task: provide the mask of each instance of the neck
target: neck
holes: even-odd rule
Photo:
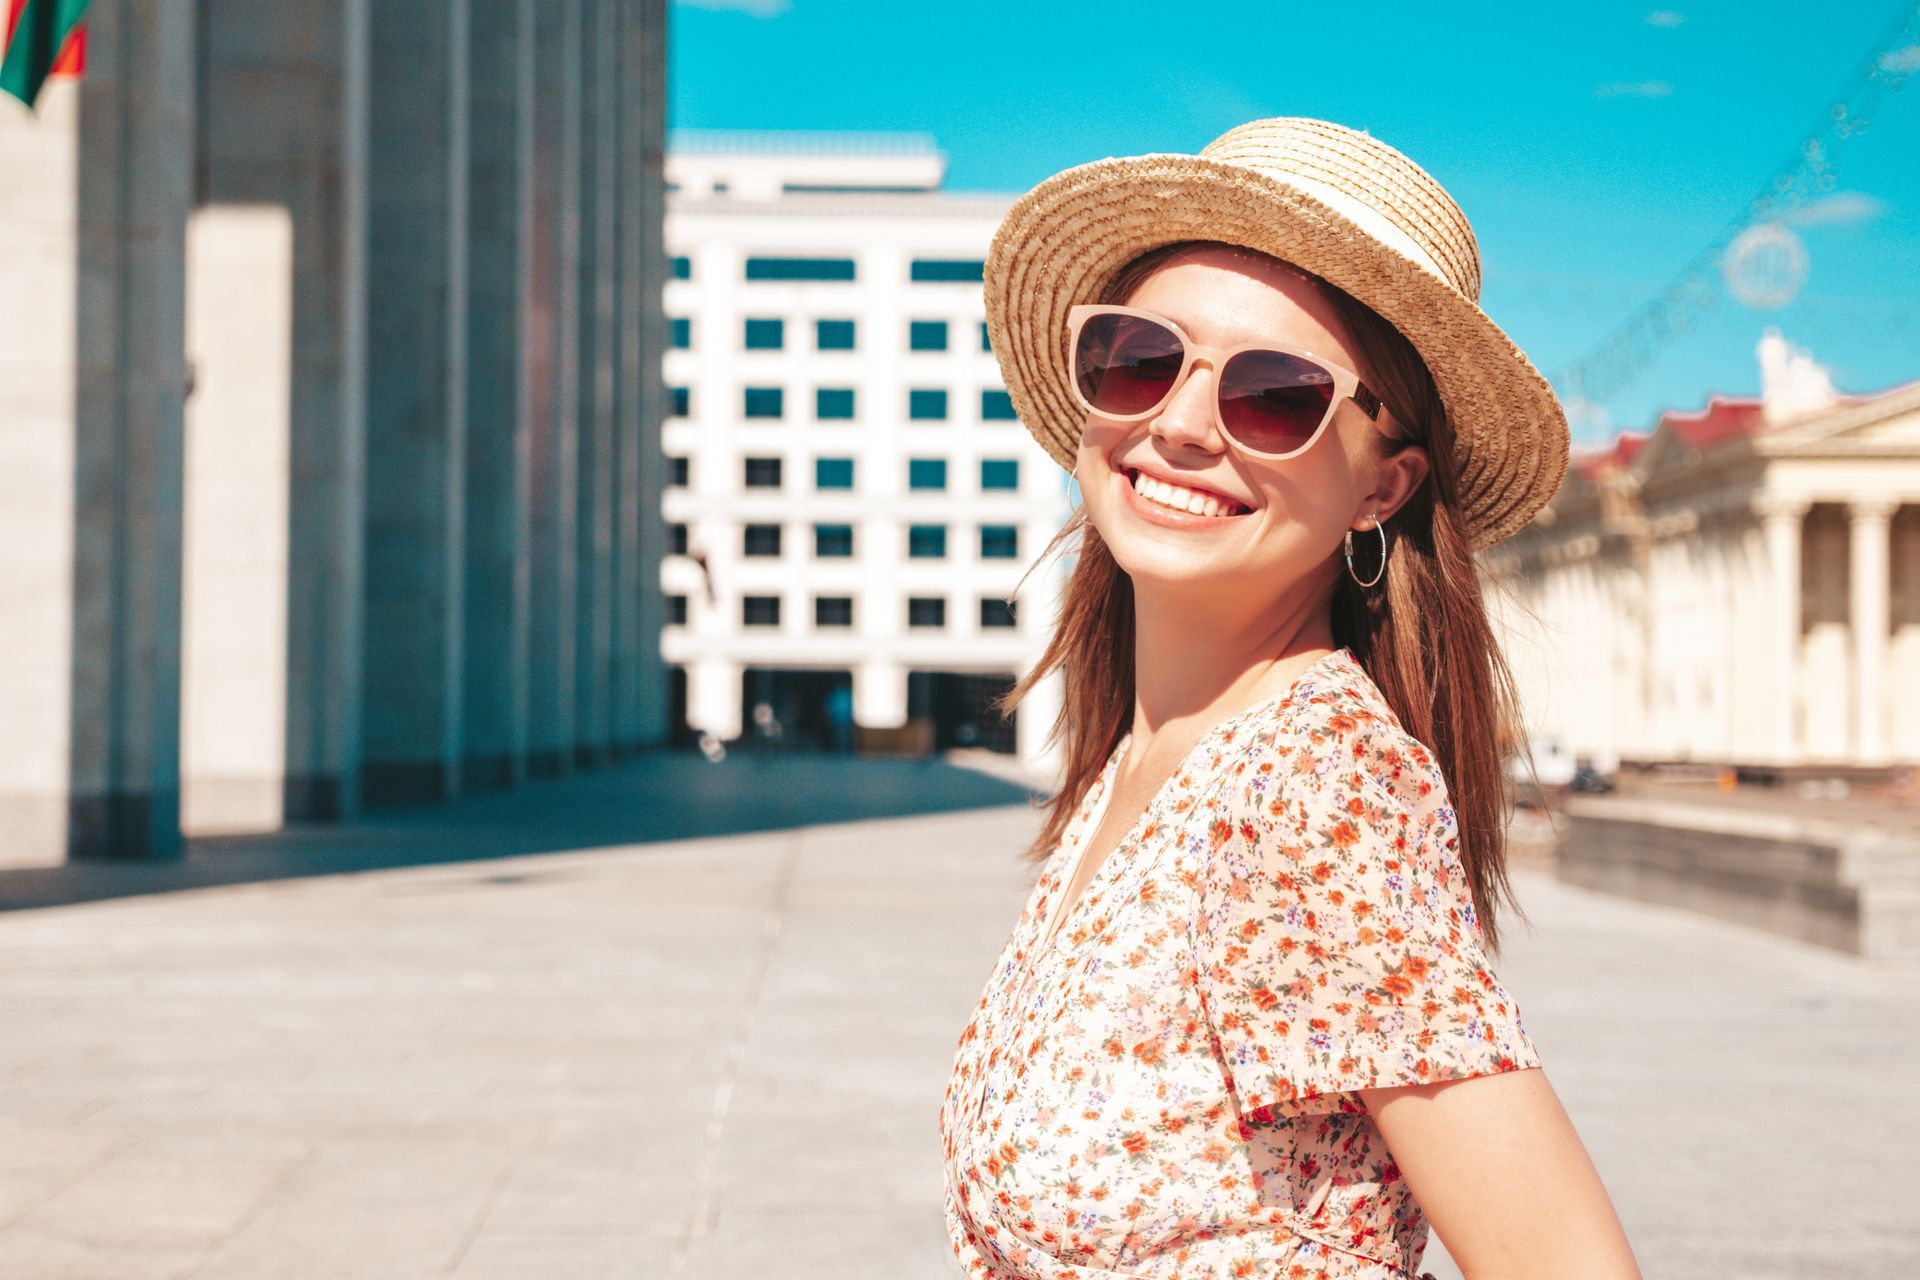
[[[1282,693],[1302,671],[1334,648],[1328,594],[1317,581],[1319,575],[1310,575],[1275,598],[1251,599],[1248,592],[1229,592],[1199,600],[1191,593],[1136,580],[1134,584],[1134,737],[1138,742],[1171,725],[1178,735],[1186,726],[1203,729],[1264,699]]]

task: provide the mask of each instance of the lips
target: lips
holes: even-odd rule
[[[1166,510],[1209,518],[1231,518],[1248,513],[1252,509],[1249,505],[1229,495],[1195,485],[1177,483],[1133,467],[1120,467],[1123,477],[1140,498]]]

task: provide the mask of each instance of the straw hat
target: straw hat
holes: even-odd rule
[[[1274,117],[1235,126],[1195,154],[1161,153],[1102,159],[1065,170],[1041,182],[1012,205],[993,238],[983,271],[987,333],[1018,417],[1058,463],[1072,470],[1084,419],[1067,383],[1067,312],[1075,303],[1095,301],[1124,264],[1156,245],[1187,239],[1218,240],[1260,250],[1323,278],[1374,308],[1412,343],[1430,367],[1453,428],[1460,498],[1476,551],[1522,528],[1556,491],[1568,466],[1569,438],[1565,415],[1549,383],[1478,305],[1481,271],[1476,239],[1463,212],[1435,179],[1400,152],[1366,133],[1315,118]]]

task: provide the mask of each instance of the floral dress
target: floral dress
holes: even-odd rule
[[[945,1167],[945,1216],[953,1252],[966,1275],[994,1280],[1354,1277],[1417,1280],[1429,1229],[1357,1090],[1477,1076],[1541,1065],[1514,1003],[1487,964],[1442,776],[1432,754],[1402,727],[1356,656],[1340,647],[1309,668],[1288,691],[1221,722],[1201,738],[1047,935],[1086,838],[1096,829],[1127,737],[1119,742],[1047,861],[960,1039],[939,1115]]]

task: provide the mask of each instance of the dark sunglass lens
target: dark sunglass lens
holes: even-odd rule
[[[1073,359],[1074,375],[1081,394],[1099,411],[1121,417],[1145,412],[1166,396],[1182,367],[1184,352],[1180,337],[1168,328],[1137,316],[1109,313],[1092,316],[1082,325]]]
[[[1335,392],[1331,372],[1310,361],[1280,352],[1248,351],[1231,358],[1220,376],[1221,415],[1230,434],[1246,448],[1267,453],[1287,453],[1306,444],[1326,417]]]

